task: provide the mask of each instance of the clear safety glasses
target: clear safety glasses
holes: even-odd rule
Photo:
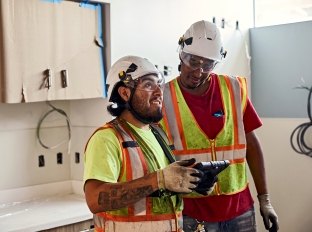
[[[130,87],[134,88],[138,90],[147,91],[154,91],[158,88],[162,91],[164,90],[165,82],[165,78],[159,73],[158,75],[154,74],[149,74],[141,77],[127,84]]]
[[[202,69],[202,72],[207,73],[213,69],[216,63],[216,61],[208,59],[190,54],[184,52],[180,52],[180,57],[183,63],[187,66],[193,70]]]

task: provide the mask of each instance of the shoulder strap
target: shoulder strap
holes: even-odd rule
[[[171,149],[168,144],[168,140],[163,130],[159,127],[155,125],[150,124],[150,127],[152,132],[159,143],[164,152],[166,156],[170,162],[171,163],[175,162],[175,159],[173,155],[172,154]]]
[[[123,141],[121,144],[123,148],[135,147],[139,147],[139,143],[138,145],[137,141],[129,140],[127,141]],[[123,133],[120,129],[118,125],[118,123],[117,119],[114,119],[107,124],[111,125],[114,128],[117,133]]]

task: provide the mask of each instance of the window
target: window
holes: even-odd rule
[[[312,20],[312,0],[273,0],[275,1],[269,0],[254,0],[254,11],[255,13],[254,26],[257,27],[273,25],[282,24]]]

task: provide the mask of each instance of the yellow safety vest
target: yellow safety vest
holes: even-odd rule
[[[118,210],[102,212],[94,215],[95,231],[100,232],[115,232],[126,231],[130,232],[145,231],[162,231],[175,232],[182,231],[183,224],[181,211],[183,206],[181,197],[177,195],[170,200],[171,196],[161,197],[147,197],[128,207]],[[136,140],[133,135],[122,123],[115,119],[108,123],[102,127],[97,129],[94,133],[99,130],[110,128],[114,130],[117,138],[122,146],[122,165],[121,172],[119,176],[118,182],[124,182],[133,180],[142,177],[148,173],[148,164],[140,147],[136,145]],[[168,206],[166,211],[157,209],[157,206],[153,205],[153,201],[165,201]],[[173,200],[177,203],[174,207],[172,200]]]
[[[223,128],[215,139],[209,139],[205,133],[201,129],[197,123],[184,98],[180,88],[176,79],[166,84],[164,95],[164,118],[161,123],[168,135],[169,139],[173,144],[175,149],[173,152],[177,160],[193,158],[196,158],[197,162],[217,160],[230,160],[231,165],[218,175],[218,181],[212,195],[216,195],[225,194],[230,195],[242,191],[247,187],[246,160],[246,141],[243,122],[243,115],[247,102],[247,87],[246,79],[219,75],[217,79],[219,83],[224,110],[225,123]],[[201,195],[192,193],[185,197],[204,197]]]

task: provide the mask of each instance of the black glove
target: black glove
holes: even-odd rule
[[[197,176],[202,178],[201,179],[196,188],[194,189],[193,190],[200,194],[207,196],[208,195],[213,191],[214,185],[217,182],[218,178],[217,176],[212,174],[212,173],[208,171],[204,171],[198,170],[199,171],[202,173],[200,177],[199,175]]]

